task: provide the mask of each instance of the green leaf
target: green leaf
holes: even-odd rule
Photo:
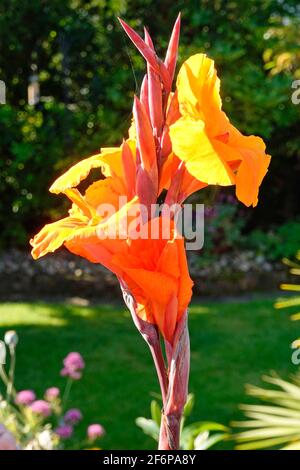
[[[156,422],[151,419],[147,419],[143,417],[138,417],[135,422],[136,422],[137,427],[138,426],[142,429],[145,434],[151,437],[158,442],[159,438],[159,427]]]
[[[194,394],[188,394],[186,403],[184,407],[183,415],[185,418],[189,416],[190,416],[191,413],[193,409],[195,401]]]
[[[151,413],[152,420],[160,427],[161,419],[161,409],[157,401],[156,400],[152,400],[150,405]]]

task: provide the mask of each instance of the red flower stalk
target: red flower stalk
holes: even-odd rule
[[[157,57],[152,40],[148,31],[144,29],[145,38],[144,40],[122,20],[119,20],[126,33],[146,60],[147,64],[147,72],[142,83],[140,98],[135,97],[133,111],[137,148],[140,161],[140,168],[137,172],[136,192],[141,202],[149,206],[157,200],[160,184],[161,169],[171,149],[170,141],[168,137],[168,127],[178,116],[178,103],[175,96],[171,100],[171,104],[168,110],[168,102],[176,66],[180,27],[180,13],[174,26],[164,63]],[[165,339],[167,366],[165,364],[160,341],[159,331],[156,326],[143,321],[137,314],[137,305],[127,286],[121,281],[124,299],[132,315],[133,321],[149,346],[155,365],[161,389],[163,404],[159,449],[170,450],[178,449],[180,444],[180,425],[183,409],[187,398],[190,355],[187,322],[187,311],[183,314],[176,327],[171,338]],[[177,202],[180,185],[185,168],[178,162],[178,169],[170,187],[166,201],[170,205]],[[178,312],[178,298],[173,295],[168,304],[165,314],[167,318],[174,316],[173,312]]]

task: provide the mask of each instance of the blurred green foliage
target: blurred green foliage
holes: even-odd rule
[[[26,244],[29,235],[45,222],[60,216],[65,208],[61,198],[48,195],[47,189],[52,181],[68,166],[82,157],[97,152],[100,146],[119,144],[129,125],[133,92],[138,93],[145,64],[121,30],[115,17],[122,16],[141,33],[143,24],[147,24],[159,51],[163,55],[176,14],[182,10],[183,20],[179,64],[192,53],[203,51],[215,59],[222,82],[222,94],[225,109],[243,132],[262,135],[267,141],[269,153],[273,155],[270,172],[262,191],[261,202],[248,221],[249,228],[256,227],[266,228],[272,222],[280,223],[299,214],[300,188],[299,184],[300,168],[299,135],[300,107],[291,103],[292,81],[300,78],[299,26],[300,18],[298,1],[270,0],[199,0],[180,1],[126,0],[42,0],[2,0],[0,6],[0,79],[5,81],[7,88],[7,105],[0,105],[0,217],[2,246]],[[27,86],[32,74],[38,74],[41,90],[41,102],[35,107],[27,105]]]
[[[199,266],[202,267],[208,266],[219,258],[223,253],[241,252],[246,250],[256,256],[262,256],[265,260],[272,261],[280,261],[286,257],[292,257],[298,252],[300,244],[300,218],[298,217],[292,220],[288,220],[279,225],[272,224],[265,230],[259,227],[249,231],[247,227],[249,220],[247,213],[232,195],[227,196],[221,193],[214,199],[213,206],[205,205],[204,243],[199,260]]]
[[[286,222],[278,227],[266,232],[259,229],[254,230],[246,237],[248,248],[255,250],[257,254],[263,255],[270,260],[280,260],[285,257],[293,257],[298,251],[300,244],[300,220]]]

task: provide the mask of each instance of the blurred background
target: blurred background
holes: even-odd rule
[[[68,206],[63,197],[50,195],[48,189],[55,178],[80,159],[98,152],[100,147],[120,144],[130,125],[133,93],[138,93],[146,64],[118,25],[117,16],[121,16],[141,34],[143,25],[148,26],[159,54],[163,57],[175,17],[182,11],[182,28],[178,64],[195,52],[204,52],[214,59],[221,79],[223,106],[233,122],[243,133],[262,136],[273,159],[261,190],[259,205],[254,209],[247,209],[233,199],[234,189],[202,190],[192,201],[205,203],[205,243],[203,249],[188,256],[195,287],[194,325],[194,372],[200,372],[192,386],[197,394],[207,385],[207,394],[196,407],[196,413],[206,418],[228,421],[242,395],[244,382],[259,377],[259,373],[274,366],[284,371],[290,367],[288,339],[293,339],[292,327],[287,318],[278,320],[272,309],[274,294],[287,274],[281,260],[285,257],[293,257],[300,247],[300,104],[292,102],[293,82],[300,79],[300,9],[298,0],[183,1],[123,0],[0,0],[0,79],[6,84],[6,104],[0,104],[0,299],[0,325],[4,328],[17,326],[24,336],[24,352],[30,353],[37,367],[54,369],[68,347],[87,354],[92,364],[91,377],[86,385],[96,393],[87,399],[92,417],[104,393],[103,414],[108,436],[105,446],[124,448],[150,445],[134,426],[134,416],[148,409],[149,396],[139,397],[130,389],[135,399],[120,408],[120,400],[126,400],[128,376],[138,392],[143,373],[149,367],[148,383],[152,381],[150,364],[139,338],[135,340],[145,357],[141,366],[131,339],[136,334],[125,311],[113,305],[121,299],[115,279],[103,269],[76,258],[63,251],[36,262],[30,259],[28,239],[46,223],[56,220],[66,213]],[[23,357],[23,382],[37,381],[37,389],[45,380],[44,372],[28,371],[28,357]],[[246,337],[240,338],[239,349],[231,347],[232,331],[239,335],[244,325]],[[118,421],[123,412],[123,420],[130,421],[131,430],[125,437]],[[116,334],[122,334],[123,325],[126,331],[124,351]],[[118,351],[122,364],[109,355],[109,347]],[[239,360],[240,365],[227,384],[228,372]],[[211,347],[223,342],[226,349],[218,353]],[[103,372],[98,371],[99,353],[107,358],[100,361]],[[49,359],[51,344],[59,345]],[[206,346],[212,351],[205,364]],[[113,386],[117,390],[114,396],[109,395]],[[211,309],[222,316],[208,314]],[[105,332],[102,323],[111,325]],[[76,398],[81,401],[83,389]],[[271,342],[265,344],[268,334]]]

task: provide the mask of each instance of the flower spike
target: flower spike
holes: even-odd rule
[[[118,18],[121,25],[126,33],[137,48],[143,56],[149,65],[160,75],[167,93],[169,93],[171,89],[171,84],[170,75],[165,65],[156,55],[153,49],[147,45],[143,39],[125,22],[122,19]]]

